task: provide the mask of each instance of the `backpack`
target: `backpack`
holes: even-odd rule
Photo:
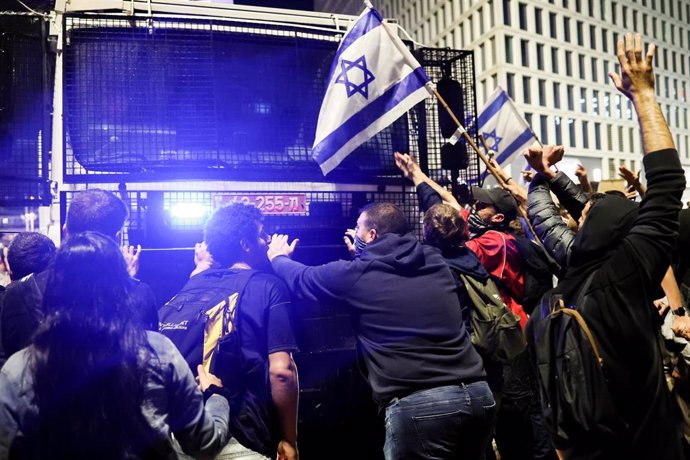
[[[525,237],[514,235],[517,248],[520,253],[521,267],[524,281],[522,298],[518,300],[527,314],[531,314],[536,306],[539,305],[542,298],[545,293],[553,289],[553,276],[559,273],[560,268],[553,258],[547,253],[543,246],[537,244]]]
[[[471,341],[481,356],[496,361],[507,362],[522,352],[527,345],[519,322],[519,317],[510,311],[503,300],[494,281],[490,278],[482,280],[461,273],[457,273],[464,285],[471,303],[470,314],[470,323],[472,328]]]
[[[240,330],[239,313],[242,295],[251,278],[256,272],[252,270],[220,270],[210,269],[190,278],[181,291],[160,309],[160,330],[177,346],[192,370],[200,363],[209,371],[219,377],[223,384],[222,393],[228,400],[230,408],[229,428],[232,435],[244,446],[265,456],[274,456],[279,442],[282,437],[277,414],[273,405],[270,387],[268,360],[257,366],[249,367],[242,352]]]
[[[625,436],[627,425],[616,413],[606,372],[606,366],[599,352],[597,341],[579,310],[584,303],[586,292],[593,278],[592,274],[580,290],[573,305],[567,306],[563,299],[548,293],[542,298],[541,315],[532,315],[539,318],[539,323],[534,330],[537,370],[542,396],[542,405],[546,425],[552,436],[555,446],[561,449],[576,445],[600,444],[608,445],[620,442]]]

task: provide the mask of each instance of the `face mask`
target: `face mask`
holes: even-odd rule
[[[367,243],[359,237],[359,235],[355,233],[354,240],[355,253],[355,257],[359,257],[364,249],[367,245]]]
[[[483,233],[489,229],[489,227],[486,223],[480,216],[477,210],[471,207],[468,217],[467,221],[470,239],[478,235]]]

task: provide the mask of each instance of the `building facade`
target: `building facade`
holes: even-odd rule
[[[396,18],[415,40],[429,46],[473,50],[475,54],[476,90],[479,109],[498,84],[506,89],[543,144],[564,144],[568,157],[577,159],[589,169],[590,180],[617,178],[618,166],[625,165],[635,171],[641,167],[642,146],[635,114],[630,102],[615,89],[608,76],[608,71],[618,71],[616,41],[624,32],[641,32],[645,40],[656,44],[656,88],[659,101],[670,127],[683,164],[690,180],[690,132],[688,128],[690,53],[690,0],[439,0],[380,0],[374,4],[385,17]],[[513,174],[525,164],[518,161],[513,166]]]

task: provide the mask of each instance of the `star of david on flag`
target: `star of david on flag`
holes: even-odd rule
[[[537,141],[537,139],[529,125],[519,113],[507,93],[499,86],[489,98],[476,119],[479,132],[485,139],[489,148],[496,152],[495,161],[500,165],[507,165],[514,159],[516,154],[520,153]]]
[[[351,152],[402,116],[413,107],[431,94],[430,80],[421,66],[397,35],[396,31],[384,21],[379,13],[368,3],[366,8],[349,29],[340,44],[330,70],[327,87],[319,115],[312,155],[325,175],[339,165]]]

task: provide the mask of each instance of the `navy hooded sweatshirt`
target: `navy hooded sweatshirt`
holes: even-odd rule
[[[366,366],[367,377],[378,405],[383,408],[394,398],[400,398],[419,390],[484,380],[485,376],[481,359],[471,344],[469,335],[463,324],[454,278],[437,248],[420,244],[413,234],[400,235],[388,233],[381,236],[366,246],[359,258],[351,261],[337,261],[319,266],[306,266],[283,256],[273,259],[272,264],[277,275],[285,280],[290,290],[298,296],[315,301],[338,301],[346,304],[354,320],[359,352]]]

